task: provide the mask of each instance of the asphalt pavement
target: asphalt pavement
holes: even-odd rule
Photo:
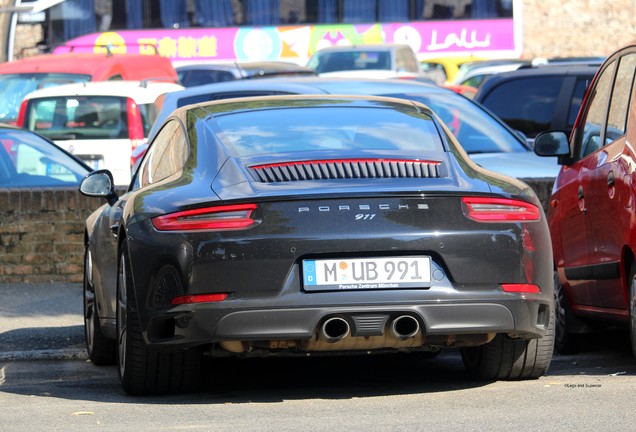
[[[82,285],[73,283],[41,283],[35,284],[19,283],[14,284],[0,284],[0,361],[38,360],[87,359],[85,347],[83,323]]]

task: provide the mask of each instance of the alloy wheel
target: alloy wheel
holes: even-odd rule
[[[83,299],[84,301],[84,320],[87,349],[89,353],[93,351],[94,347],[95,333],[95,306],[95,295],[93,286],[92,257],[90,252],[88,249],[85,254],[84,273]]]
[[[632,271],[631,276],[629,291],[629,304],[630,326],[630,336],[631,346],[634,357],[636,357],[636,272]]]
[[[122,253],[120,261],[118,276],[118,291],[117,314],[117,327],[118,361],[120,376],[123,377],[125,373],[126,355],[127,325],[127,277],[125,257]]]

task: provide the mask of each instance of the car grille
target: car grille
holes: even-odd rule
[[[254,179],[259,182],[267,183],[314,180],[351,179],[370,178],[438,178],[447,176],[445,167],[441,162],[433,161],[370,159],[349,159],[343,160],[300,161],[259,165],[248,167]]]

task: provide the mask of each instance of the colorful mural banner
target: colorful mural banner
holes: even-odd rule
[[[104,51],[106,45],[114,53],[138,53],[151,55],[156,53],[169,58],[174,62],[201,61],[236,61],[285,60],[303,63],[318,49],[332,45],[345,45],[365,43],[408,43],[420,57],[456,54],[476,54],[481,52],[498,53],[509,56],[520,56],[520,41],[515,40],[514,20],[510,19],[489,20],[442,21],[378,24],[344,24],[265,27],[201,28],[186,29],[126,30],[91,34],[76,38],[57,48],[54,53],[73,51],[80,52]]]

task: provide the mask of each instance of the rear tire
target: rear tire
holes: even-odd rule
[[[634,357],[636,358],[636,263],[633,263],[630,269],[629,277],[628,281],[629,301],[629,322],[630,340],[632,352]]]
[[[87,247],[85,252],[83,290],[83,297],[84,323],[86,346],[88,356],[92,363],[99,366],[115,364],[116,352],[115,341],[111,339],[106,338],[101,330],[100,319],[97,306],[92,274],[92,257],[90,252]]]
[[[550,316],[547,330],[542,338],[526,340],[522,339],[513,339],[504,334],[498,334],[490,343],[477,347],[469,347],[461,349],[462,359],[469,373],[480,379],[489,380],[522,380],[539,378],[547,372],[552,358],[554,342],[554,311],[552,310]]]
[[[139,318],[126,241],[121,246],[118,275],[117,312],[117,353],[119,376],[123,389],[130,395],[149,395],[186,392],[196,390],[201,379],[202,353],[196,349],[173,351],[153,351],[149,349],[144,339]]]
[[[562,285],[557,272],[555,270],[554,275],[555,314],[555,349],[561,354],[566,355],[575,354],[580,351],[580,335],[572,333],[568,330],[570,323],[574,318]]]

